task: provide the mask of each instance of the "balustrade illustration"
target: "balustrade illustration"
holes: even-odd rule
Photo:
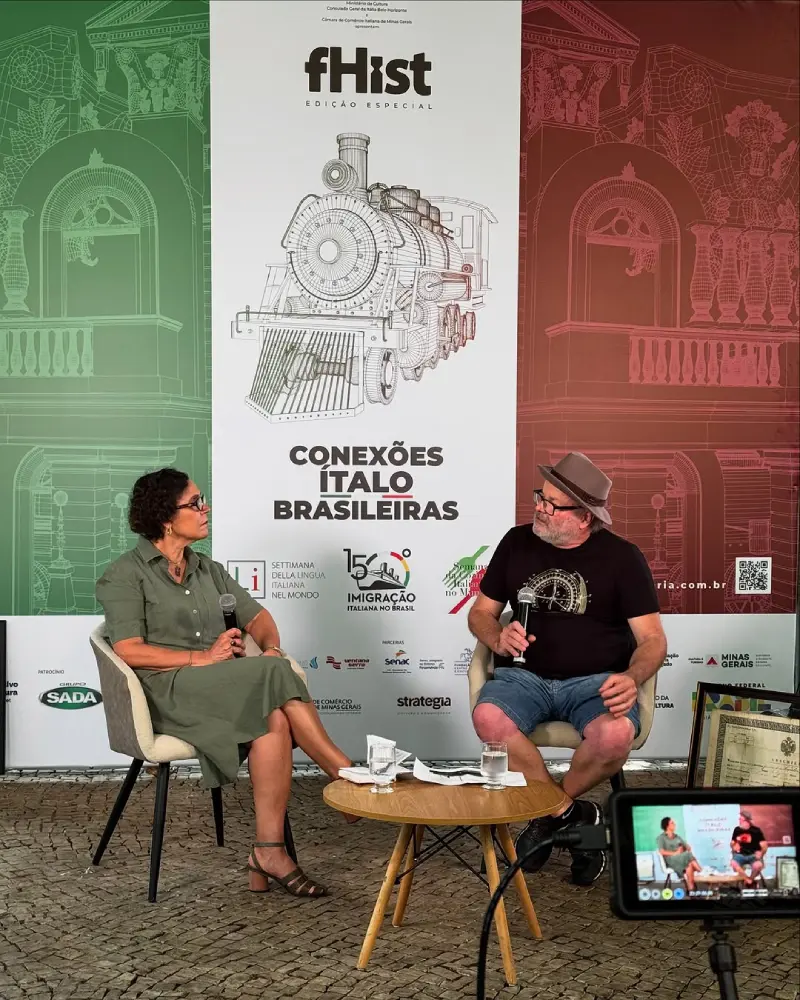
[[[93,331],[89,326],[72,327],[31,327],[4,329],[0,328],[0,377],[72,377],[93,375]]]
[[[797,236],[791,232],[782,230],[747,229],[729,225],[718,226],[709,222],[698,222],[689,227],[695,238],[694,266],[689,291],[692,308],[690,323],[756,327],[789,328],[796,326],[798,321],[798,280],[792,280],[792,271],[797,265]]]

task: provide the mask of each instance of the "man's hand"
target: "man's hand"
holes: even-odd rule
[[[609,713],[616,718],[624,716],[637,703],[638,689],[635,681],[628,673],[614,673],[600,687],[599,692]]]
[[[502,656],[513,656],[523,654],[529,645],[535,640],[535,636],[526,634],[521,624],[514,620],[503,628],[494,646],[494,652]]]

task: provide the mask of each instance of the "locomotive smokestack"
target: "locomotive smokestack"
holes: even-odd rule
[[[337,136],[339,152],[339,158],[353,168],[357,176],[357,185],[351,193],[363,201],[367,201],[368,171],[368,146],[370,141],[369,136],[359,133],[344,133]]]

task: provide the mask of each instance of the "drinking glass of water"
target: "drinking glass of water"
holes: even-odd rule
[[[396,752],[395,744],[381,743],[374,743],[368,747],[368,763],[370,776],[373,782],[372,793],[390,793],[394,791]]]
[[[482,743],[481,768],[481,774],[487,781],[482,787],[489,790],[497,790],[504,788],[503,779],[508,771],[508,758],[507,745],[502,742],[490,741]]]

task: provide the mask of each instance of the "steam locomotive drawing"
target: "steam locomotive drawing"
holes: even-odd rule
[[[239,311],[232,325],[233,338],[260,342],[260,352],[247,403],[270,422],[354,416],[363,410],[366,403],[391,404],[400,379],[416,381],[476,337],[476,312],[483,307],[489,279],[489,227],[497,221],[485,205],[454,197],[421,197],[420,191],[403,185],[368,184],[368,136],[357,132],[337,135],[338,157],[326,163],[321,174],[328,194],[306,196],[297,207],[282,240],[286,264],[269,267],[260,309]]]

